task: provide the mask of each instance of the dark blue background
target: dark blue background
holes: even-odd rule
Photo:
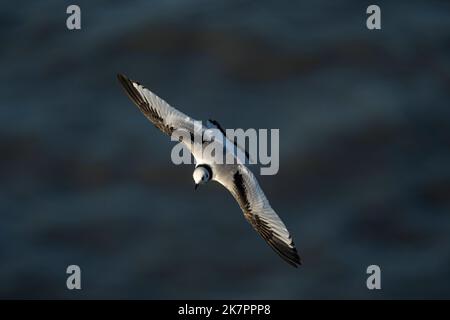
[[[376,1],[382,11],[382,31],[368,31],[365,25],[367,1],[178,1],[75,1],[82,9],[82,31],[68,31],[65,26],[67,1],[17,1],[0,4],[0,298],[269,298],[450,298],[450,4],[445,1]],[[216,183],[193,191],[192,166],[173,166],[169,156],[173,145],[142,116],[120,88],[115,73],[122,72],[146,85],[173,105],[197,119],[218,119],[225,128],[280,128],[280,174],[258,178],[271,203],[290,228],[305,264],[297,271],[278,258],[246,222],[233,198]],[[82,268],[82,291],[67,291],[65,269],[71,263]],[[365,269],[372,263],[382,268],[382,291],[367,291]]]

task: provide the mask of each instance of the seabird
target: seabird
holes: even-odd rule
[[[285,225],[270,205],[252,172],[248,169],[242,161],[238,161],[234,164],[217,164],[213,158],[204,157],[202,152],[198,152],[191,142],[194,141],[194,120],[173,107],[146,88],[137,82],[130,80],[125,76],[118,73],[118,79],[129,97],[146,117],[159,129],[170,136],[176,130],[186,130],[190,135],[191,141],[183,141],[194,157],[196,164],[193,174],[195,188],[212,180],[221,184],[231,193],[241,208],[246,219],[276,253],[288,263],[295,267],[302,264],[292,238]],[[228,141],[225,132],[218,122],[213,120],[209,120],[201,128],[203,134],[207,129],[216,128],[223,134],[223,141]],[[233,156],[237,157],[234,151],[227,150],[224,152],[233,152]],[[210,142],[201,138],[202,144]]]

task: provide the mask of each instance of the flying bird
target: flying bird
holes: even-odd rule
[[[128,79],[125,75],[118,74],[118,79],[129,97],[146,117],[160,130],[170,136],[176,130],[183,130],[190,135],[192,141],[182,141],[195,158],[196,165],[193,174],[195,188],[212,180],[221,184],[232,194],[242,210],[245,218],[276,253],[288,263],[295,267],[302,264],[292,238],[285,225],[270,205],[252,172],[240,160],[233,164],[218,164],[213,158],[203,155],[200,148],[195,148],[192,143],[195,131],[194,119],[177,110],[139,83]],[[202,135],[208,129],[214,128],[220,130],[224,141],[231,141],[231,145],[238,147],[235,143],[227,138],[225,132],[218,122],[209,119],[201,129]],[[233,153],[233,157],[237,157],[236,152],[227,148],[225,152]],[[202,138],[200,143],[205,144],[211,142]]]

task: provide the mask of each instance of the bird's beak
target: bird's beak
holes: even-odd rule
[[[197,190],[197,189],[199,185],[200,184],[195,184],[194,189],[194,191]]]

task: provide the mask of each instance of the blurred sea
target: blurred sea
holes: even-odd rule
[[[446,1],[377,1],[382,13],[382,31],[368,31],[365,26],[367,1],[239,1],[235,0],[107,1],[76,1],[82,11],[82,30],[66,30],[66,8],[72,1],[3,1],[0,10],[0,298],[186,298],[263,299],[346,298],[450,298],[450,3]],[[258,178],[272,205],[290,229],[305,264],[297,270],[284,263],[247,224],[232,196],[214,183],[193,192],[192,166],[174,166],[170,160],[171,143],[142,116],[123,92],[115,77],[119,71],[140,82],[195,119],[217,119],[225,128],[280,128],[280,174]],[[82,291],[66,290],[66,267],[72,263],[82,267]],[[382,269],[382,291],[366,290],[366,268],[375,263]]]

